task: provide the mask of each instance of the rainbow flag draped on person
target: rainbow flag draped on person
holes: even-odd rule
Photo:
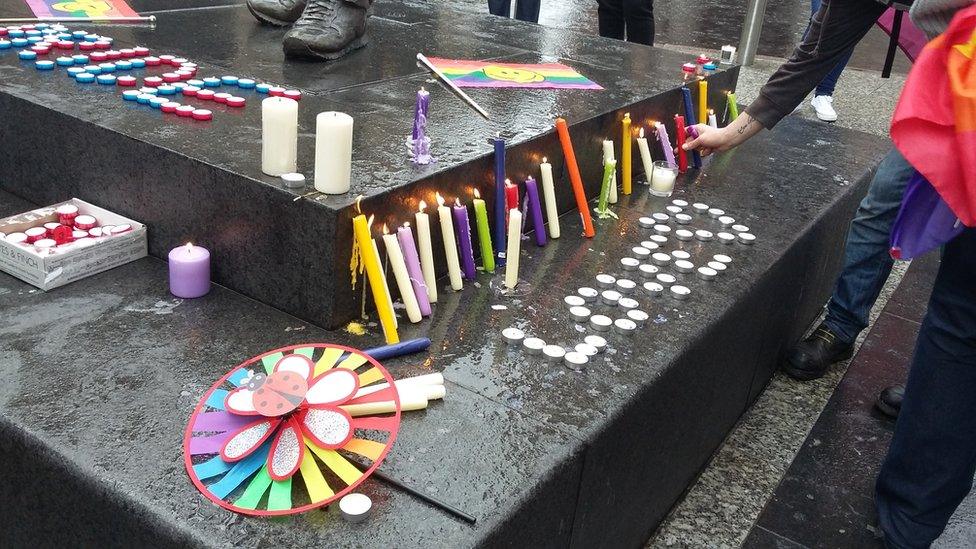
[[[432,63],[459,87],[524,88],[576,89],[602,90],[601,86],[593,82],[570,67],[560,63],[527,64],[505,63],[471,60],[459,60],[439,58],[428,58]]]
[[[923,50],[909,75],[894,114],[891,129],[891,137],[898,149],[919,174],[909,185],[892,234],[892,256],[904,259],[917,256],[951,239],[965,226],[976,227],[976,4],[958,11],[945,32],[930,42]]]

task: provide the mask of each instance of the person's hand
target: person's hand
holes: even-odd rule
[[[716,151],[724,151],[732,149],[750,138],[763,129],[763,125],[753,118],[747,113],[743,113],[725,128],[714,128],[705,124],[697,124],[688,128],[686,132],[689,137],[682,146],[685,151],[697,150],[702,156],[707,156]],[[698,137],[694,138],[691,130],[697,131]]]

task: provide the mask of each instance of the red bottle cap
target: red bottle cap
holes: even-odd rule
[[[94,41],[95,47],[96,49],[101,50],[109,50],[111,47],[111,43],[106,41],[96,41],[95,43]]]
[[[287,91],[285,88],[281,87],[271,87],[267,93],[271,96],[283,96],[286,91]]]
[[[130,76],[120,76],[116,78],[116,83],[118,86],[131,87],[136,86],[137,82],[137,78]]]
[[[226,104],[228,98],[233,97],[230,93],[220,92],[222,93],[215,93],[213,96],[213,100],[218,103]]]
[[[212,90],[206,89],[202,89],[197,92],[196,97],[201,100],[212,100],[215,94]]]
[[[184,105],[177,108],[175,112],[178,116],[185,117],[190,117],[195,110],[196,110],[194,106],[188,105]]]
[[[49,53],[50,52],[50,48],[43,46],[37,45],[30,47],[30,50],[38,54],[39,55],[45,55]]]
[[[122,55],[120,51],[114,50],[109,50],[105,52],[108,57],[108,59],[113,60],[119,59]]]
[[[301,99],[302,95],[299,90],[287,90],[283,92],[282,96],[287,98],[292,99],[297,101]]]
[[[163,83],[163,79],[159,77],[146,77],[143,81],[143,85],[150,87],[157,87]]]
[[[132,58],[136,57],[136,53],[134,49],[121,49],[119,51],[122,58]]]
[[[175,113],[177,109],[181,106],[179,103],[173,102],[168,102],[163,104],[160,108],[162,112],[167,113]]]
[[[176,82],[180,80],[180,76],[175,73],[163,73],[162,76],[163,81],[169,83]]]
[[[149,56],[150,57],[145,57],[145,59],[144,60],[147,66],[157,66],[161,64],[161,60],[157,57]]]
[[[177,57],[170,60],[170,64],[175,66],[179,66],[185,63],[190,62],[185,58]]]
[[[74,49],[75,43],[70,40],[61,40],[55,43],[59,49],[71,50]]]
[[[226,99],[226,104],[231,107],[244,107],[246,102],[245,98],[241,97],[235,97],[231,97]]]
[[[212,120],[212,113],[210,110],[202,109],[197,109],[192,112],[192,117],[196,120]]]
[[[133,48],[135,55],[140,56],[140,57],[148,55],[150,51],[149,48],[141,46],[136,46],[138,47]]]
[[[95,47],[94,43],[90,42],[82,42],[78,44],[79,49],[83,51],[91,51],[95,49]]]
[[[183,88],[182,93],[185,96],[192,97],[196,96],[200,89],[199,87],[193,86],[187,86]]]
[[[191,78],[195,75],[196,71],[194,70],[178,70],[175,74],[182,80],[187,80]]]
[[[99,52],[95,51],[97,52],[92,52],[89,56],[90,60],[93,61],[106,61],[107,59],[107,55],[103,52]]]
[[[172,55],[161,55],[159,56],[158,56],[161,62],[168,65],[172,65],[172,61],[176,57]]]

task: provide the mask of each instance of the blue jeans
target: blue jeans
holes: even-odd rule
[[[927,548],[942,532],[955,509],[971,490],[976,469],[976,282],[976,229],[969,228],[946,245],[926,314],[920,329],[902,403],[890,447],[877,481],[875,496],[879,521],[889,548]]]
[[[515,19],[536,23],[538,23],[541,5],[541,0],[517,0],[515,8]],[[489,12],[494,15],[510,17],[511,13],[511,0],[488,0]]]
[[[898,150],[893,148],[882,161],[871,183],[867,194],[860,204],[850,227],[845,248],[844,264],[827,307],[826,326],[842,341],[851,344],[868,324],[870,311],[887,279],[893,264],[889,253],[891,229],[900,207],[905,188],[914,171]]]
[[[839,78],[848,63],[853,52],[853,47],[848,53],[841,58],[837,64],[822,80],[815,89],[815,96],[823,95],[832,96]],[[811,16],[821,10],[822,0],[811,0]],[[809,31],[809,25],[804,34]]]

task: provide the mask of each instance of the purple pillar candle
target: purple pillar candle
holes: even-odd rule
[[[525,182],[528,205],[531,215],[536,242],[538,246],[545,246],[547,241],[540,199],[537,182],[530,175]]]
[[[171,250],[168,256],[169,279],[170,291],[174,296],[182,298],[196,298],[208,294],[210,287],[210,252],[205,248],[188,243],[184,246],[180,246]]]
[[[397,236],[399,244],[403,253],[409,277],[422,315],[425,316],[430,316],[431,312],[431,307],[428,294],[428,289],[423,276],[416,245],[409,224],[405,224],[397,230]]]
[[[464,277],[468,279],[476,279],[476,273],[469,220],[466,206],[462,205],[457,198],[453,210],[453,216],[455,228],[457,234],[460,251],[460,256]]]

